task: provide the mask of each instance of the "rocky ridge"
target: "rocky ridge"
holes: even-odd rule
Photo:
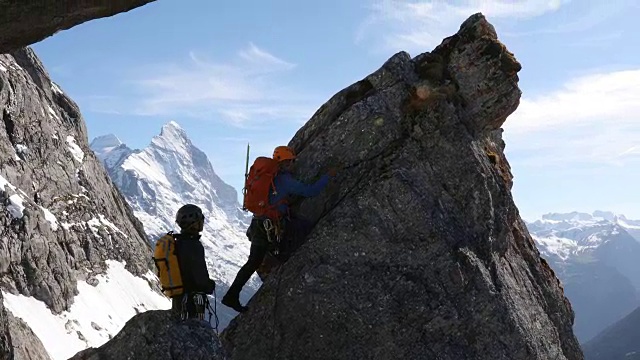
[[[110,360],[135,359],[174,360],[178,359],[201,360],[222,360],[226,359],[219,340],[214,331],[203,322],[196,320],[181,321],[172,317],[169,311],[153,310],[134,316],[112,340],[98,348],[90,348],[82,351],[68,360]]]
[[[41,341],[33,332],[27,323],[9,313],[8,315],[9,325],[9,331],[12,336],[13,359],[20,360],[24,359],[35,360],[52,360]]]
[[[7,360],[14,359],[14,354],[13,345],[11,341],[11,335],[9,327],[10,320],[9,318],[10,314],[8,314],[3,304],[3,297],[0,291],[0,360]],[[33,337],[31,340],[35,340]]]
[[[290,260],[270,275],[249,304],[250,310],[234,319],[221,338],[232,359],[365,358],[388,359],[583,359],[583,355],[572,330],[574,314],[553,271],[539,253],[511,197],[512,177],[501,137],[501,126],[518,105],[521,93],[517,84],[520,65],[499,40],[493,26],[479,13],[464,21],[457,34],[445,39],[434,51],[411,58],[405,51],[394,55],[377,71],[330,98],[296,134],[289,144],[298,152],[297,173],[309,180],[337,163],[343,166],[337,180],[323,195],[302,202],[297,211],[316,223],[307,241]]]
[[[118,259],[126,261],[127,270],[140,277],[151,269],[150,250],[142,226],[108,177],[104,169],[88,147],[85,124],[77,106],[56,84],[51,82],[46,71],[31,49],[26,48],[11,55],[0,55],[0,64],[9,70],[0,72],[0,100],[4,128],[0,135],[0,150],[8,155],[0,164],[3,200],[7,210],[0,215],[3,226],[3,241],[0,247],[0,278],[3,288],[42,300],[55,313],[67,308],[74,294],[76,273],[89,277],[94,273],[101,273],[105,259]]]
[[[44,303],[56,315],[70,309],[78,292],[78,280],[97,285],[96,279],[107,271],[105,260],[121,261],[129,273],[142,278],[154,289],[158,287],[151,274],[150,247],[141,223],[133,216],[133,212],[109,178],[100,162],[89,149],[85,124],[77,105],[50,78],[41,62],[30,48],[24,48],[13,53],[0,55],[0,151],[4,156],[0,161],[0,226],[0,286],[5,295],[4,305],[9,294],[31,297]]]
[[[291,143],[300,153],[299,171],[310,179],[335,159],[342,159],[345,166],[339,180],[325,195],[302,203],[299,210],[317,223],[313,232],[299,252],[273,274],[251,303],[251,311],[240,316],[224,334],[223,340],[232,358],[354,358],[422,358],[433,354],[443,359],[582,359],[581,351],[571,330],[574,315],[553,272],[539,256],[510,195],[511,177],[499,128],[518,103],[517,75],[520,65],[498,40],[494,28],[478,13],[463,23],[459,32],[430,53],[411,58],[405,52],[395,55],[377,72],[332,97],[298,133]],[[7,213],[22,209],[16,203],[8,201]]]

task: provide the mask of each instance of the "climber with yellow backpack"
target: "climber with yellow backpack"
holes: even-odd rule
[[[310,224],[303,219],[292,216],[289,211],[289,197],[295,195],[303,197],[310,197],[317,196],[328,184],[330,177],[336,177],[334,169],[312,184],[306,184],[297,180],[293,177],[292,170],[296,155],[293,149],[287,146],[279,146],[274,149],[273,158],[263,157],[256,158],[251,168],[245,176],[244,198],[243,209],[253,212],[253,217],[247,232],[251,245],[248,260],[239,271],[234,281],[221,301],[225,305],[239,312],[247,311],[247,307],[240,304],[239,295],[243,287],[253,274],[261,265],[268,251],[277,255],[282,249],[284,244],[288,243],[287,251],[292,251],[294,244],[298,239],[293,239],[294,233],[296,237],[304,237],[310,229]]]
[[[206,307],[209,307],[208,294],[213,294],[215,289],[215,281],[210,278],[206,265],[204,248],[200,240],[200,233],[203,229],[205,219],[201,209],[197,206],[192,204],[186,204],[177,211],[176,222],[182,231],[177,234],[170,232],[159,239],[155,244],[154,261],[156,265],[157,272],[164,294],[172,299],[172,312],[184,319],[203,319]]]

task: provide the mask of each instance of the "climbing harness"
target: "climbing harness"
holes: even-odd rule
[[[220,334],[219,333],[219,319],[217,315],[217,297],[214,290],[214,303],[213,310],[207,295],[203,293],[194,293],[192,297],[193,302],[195,310],[195,315],[197,319],[201,320],[205,320],[205,315],[208,309],[209,315],[208,323],[214,328],[216,335]],[[185,320],[189,318],[187,307],[189,296],[188,294],[184,294],[182,298],[181,317],[182,320]],[[211,318],[215,316],[215,328],[211,323]]]
[[[267,238],[269,243],[274,243],[274,239],[272,239],[271,233],[273,230],[275,237],[275,242],[276,246],[274,250],[274,255],[279,255],[279,247],[281,239],[282,233],[282,229],[280,220],[275,222],[270,219],[265,219],[263,222],[263,226],[266,232]]]
[[[205,307],[206,295],[200,293],[196,293],[193,297],[193,300],[196,312],[196,315],[199,320],[204,320],[204,316],[206,311]]]

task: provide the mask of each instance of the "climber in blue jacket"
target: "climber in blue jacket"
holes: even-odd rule
[[[290,255],[306,236],[310,230],[311,224],[307,220],[293,216],[289,212],[288,200],[278,204],[277,209],[282,216],[285,235],[278,246],[282,249],[275,248],[274,240],[275,234],[271,228],[268,233],[264,226],[266,218],[254,216],[246,234],[251,241],[250,255],[247,261],[239,271],[234,281],[221,301],[225,305],[239,312],[247,311],[247,307],[240,304],[239,297],[240,291],[252,275],[261,265],[268,251],[275,250],[286,252],[285,256]],[[296,157],[294,150],[287,146],[279,146],[274,150],[273,158],[278,161],[279,170],[274,179],[274,190],[269,197],[269,204],[275,204],[292,196],[311,197],[319,195],[329,183],[330,178],[336,176],[336,170],[331,170],[314,183],[308,184],[301,182],[294,178],[291,170]]]
[[[274,180],[274,187],[275,191],[270,194],[269,201],[271,205],[295,195],[307,198],[319,195],[322,191],[329,183],[330,175],[326,174],[321,177],[315,183],[309,184],[301,182],[294,178],[291,169],[294,160],[280,160],[280,169]],[[282,202],[277,208],[281,215],[285,217],[288,215],[289,207],[288,202]]]

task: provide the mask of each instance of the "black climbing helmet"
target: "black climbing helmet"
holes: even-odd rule
[[[180,208],[177,212],[176,217],[176,222],[182,229],[186,228],[190,226],[198,221],[204,221],[204,216],[202,210],[198,206],[191,204],[186,204]]]

